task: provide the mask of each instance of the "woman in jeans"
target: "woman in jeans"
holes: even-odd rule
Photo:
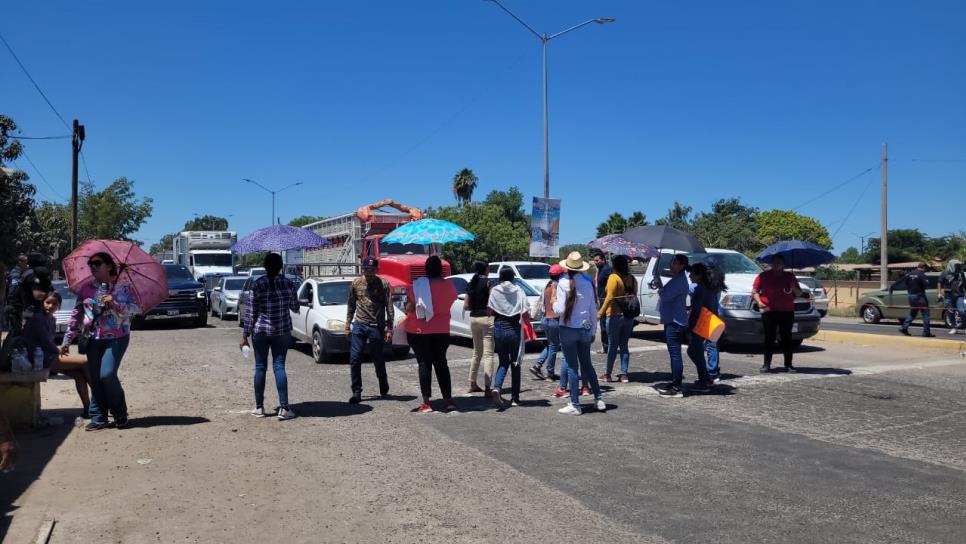
[[[699,378],[690,390],[696,392],[709,392],[713,379],[710,375],[709,365],[706,359],[706,353],[710,341],[693,332],[703,308],[717,315],[718,310],[720,291],[713,289],[711,277],[705,264],[696,262],[691,268],[689,279],[695,287],[690,296],[691,304],[688,320],[688,328],[690,332],[687,351],[689,357],[695,365]]]
[[[611,375],[618,352],[620,356],[620,366],[619,382],[625,383],[629,382],[628,376],[629,356],[628,342],[635,323],[634,318],[625,318],[623,311],[623,301],[630,296],[635,296],[636,290],[636,279],[631,275],[627,257],[622,255],[615,255],[612,260],[613,272],[608,278],[605,290],[605,296],[598,313],[598,317],[605,318],[608,335],[608,348],[606,360],[606,372],[600,377],[608,382],[618,381],[613,379]]]
[[[113,415],[115,428],[122,429],[129,425],[125,394],[118,377],[119,366],[128,346],[131,318],[141,312],[134,299],[130,283],[118,277],[122,271],[109,254],[100,252],[90,256],[88,262],[93,278],[77,290],[78,302],[72,314],[60,348],[62,355],[67,355],[71,341],[85,327],[90,333],[87,349],[87,366],[91,396],[89,411],[91,421],[85,428],[88,432],[108,428],[108,415]]]
[[[568,272],[558,283],[554,309],[560,316],[560,340],[569,371],[570,404],[557,411],[563,414],[572,415],[581,415],[582,411],[579,403],[578,374],[589,381],[596,403],[597,410],[606,411],[606,405],[603,401],[599,383],[591,361],[591,346],[597,323],[597,309],[594,285],[591,279],[584,273],[589,269],[589,264],[585,262],[579,252],[572,252],[559,264]]]
[[[253,282],[250,302],[245,309],[243,336],[240,345],[241,349],[249,345],[249,338],[252,338],[255,363],[254,385],[256,406],[250,413],[257,417],[274,415],[264,410],[264,392],[266,380],[268,352],[272,351],[272,362],[279,402],[277,416],[279,420],[288,420],[297,416],[290,408],[288,402],[287,376],[285,370],[285,363],[287,351],[291,344],[291,336],[292,324],[290,311],[298,312],[299,305],[293,283],[281,274],[283,264],[281,256],[276,253],[270,253],[265,256],[263,263],[266,273]]]
[[[541,321],[547,338],[547,345],[541,353],[536,361],[530,368],[531,373],[539,379],[556,380],[560,378],[554,372],[557,355],[560,351],[559,338],[559,316],[553,310],[553,304],[556,291],[556,285],[564,271],[562,267],[555,264],[549,270],[550,280],[544,288],[538,303],[542,305],[543,317]],[[546,363],[547,372],[545,377],[542,368]]]
[[[445,404],[445,411],[451,411],[456,409],[452,399],[451,378],[446,356],[450,341],[450,308],[458,296],[452,282],[442,278],[442,263],[438,256],[432,255],[425,261],[426,277],[417,279],[412,287],[407,287],[407,295],[405,328],[409,344],[414,351],[418,364],[419,381],[422,398],[422,404],[417,408],[418,412],[425,413],[434,411],[429,402],[431,395],[431,373],[435,370],[440,391]]]
[[[504,409],[504,402],[501,396],[501,391],[508,369],[511,373],[511,404],[517,407],[520,403],[520,364],[522,356],[522,319],[529,319],[528,300],[523,290],[513,282],[515,275],[511,268],[502,268],[499,275],[500,283],[491,290],[488,305],[494,316],[494,346],[499,362],[491,393],[494,404],[498,409]]]
[[[469,283],[464,301],[464,310],[470,312],[470,325],[474,351],[470,369],[468,394],[484,392],[486,396],[490,396],[490,385],[493,373],[493,338],[494,320],[488,309],[490,290],[488,275],[487,264],[478,261],[474,263],[475,274]],[[485,390],[480,388],[478,384],[478,374],[482,362]]]

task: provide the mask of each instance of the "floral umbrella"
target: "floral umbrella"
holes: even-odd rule
[[[597,249],[609,253],[623,255],[633,258],[645,258],[656,257],[659,255],[659,251],[643,243],[634,243],[625,239],[619,234],[608,234],[589,243],[589,247]]]
[[[404,224],[392,231],[382,239],[382,243],[397,244],[415,244],[424,245],[471,241],[475,239],[475,235],[456,224],[448,221],[430,218]]]
[[[61,261],[70,290],[79,295],[84,287],[94,279],[88,264],[89,259],[97,253],[107,253],[117,265],[119,279],[124,279],[129,285],[134,302],[144,314],[168,297],[167,276],[163,267],[152,257],[133,242],[112,240],[87,240]]]

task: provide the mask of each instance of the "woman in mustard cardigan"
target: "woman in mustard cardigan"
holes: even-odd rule
[[[606,326],[609,338],[605,373],[600,377],[607,382],[619,381],[626,384],[629,380],[628,375],[629,357],[628,342],[635,323],[634,318],[626,318],[623,313],[624,307],[623,302],[629,297],[636,296],[636,280],[630,272],[627,256],[617,255],[612,258],[613,273],[609,276],[605,289],[605,297],[598,312],[598,317],[606,319]],[[620,354],[620,373],[617,380],[612,378],[613,367],[618,354]]]

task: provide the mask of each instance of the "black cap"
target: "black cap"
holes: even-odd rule
[[[362,269],[378,269],[379,265],[378,259],[370,257],[362,259]]]

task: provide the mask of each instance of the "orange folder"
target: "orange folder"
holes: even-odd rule
[[[725,323],[715,314],[710,311],[705,307],[701,307],[701,311],[697,322],[692,331],[703,338],[716,342],[720,339],[725,329]]]

